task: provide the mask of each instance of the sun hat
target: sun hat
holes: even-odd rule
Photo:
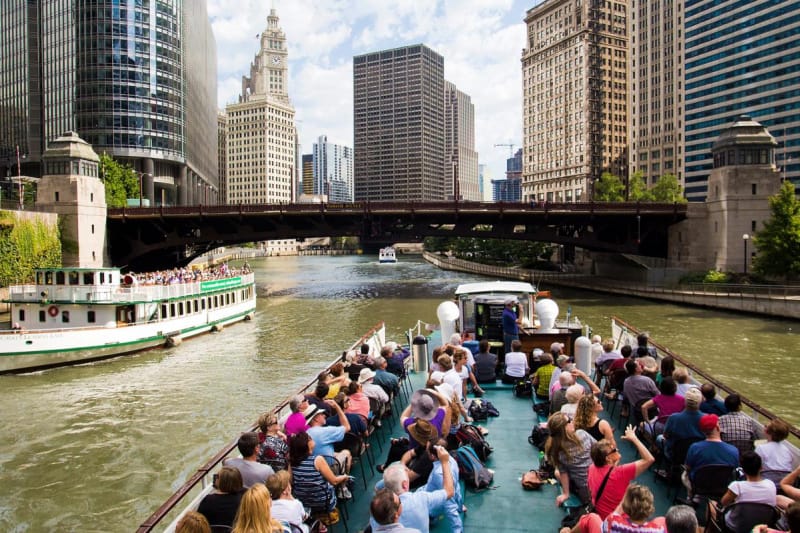
[[[433,437],[438,437],[439,435],[437,428],[432,424],[425,420],[418,420],[418,421],[408,426],[408,432],[418,443],[423,444],[429,441]]]
[[[311,404],[304,410],[303,414],[307,422],[310,422],[316,415],[321,413],[325,413],[325,410],[321,408],[315,404]]]
[[[555,350],[559,351],[559,352],[563,350],[564,348],[564,344],[560,342],[553,342],[551,345],[550,350],[551,352]]]
[[[427,421],[433,419],[437,413],[439,405],[439,398],[434,392],[423,389],[418,389],[413,394],[411,400],[411,412],[412,416],[418,419]]]
[[[359,374],[358,383],[362,384],[374,378],[376,374],[374,371],[368,368],[363,368]]]

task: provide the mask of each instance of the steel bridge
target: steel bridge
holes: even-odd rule
[[[268,240],[350,236],[360,238],[364,247],[376,247],[398,242],[420,242],[426,237],[468,237],[510,239],[546,242],[598,251],[625,253],[666,258],[668,226],[686,218],[687,204],[633,203],[494,203],[450,201],[446,202],[360,202],[350,203],[227,205],[108,209],[107,238],[112,264],[140,271],[185,265],[193,259],[221,246]]]

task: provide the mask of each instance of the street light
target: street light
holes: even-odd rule
[[[742,235],[742,236],[744,247],[744,267],[743,271],[746,276],[747,272],[747,267],[748,261],[747,250],[748,240],[750,239],[750,235],[746,233]]]

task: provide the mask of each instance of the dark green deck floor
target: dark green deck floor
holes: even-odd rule
[[[514,397],[510,387],[499,382],[495,385],[484,386],[486,393],[483,398],[492,402],[500,412],[500,416],[478,424],[490,430],[487,439],[494,449],[486,465],[495,471],[494,482],[489,490],[476,493],[462,487],[468,512],[463,517],[466,532],[515,532],[554,533],[558,531],[565,510],[556,506],[555,499],[559,492],[558,485],[544,485],[540,491],[524,491],[520,483],[521,474],[538,466],[538,449],[526,442],[537,417],[531,407],[531,400]],[[347,526],[350,532],[362,531],[369,519],[369,502],[373,487],[380,477],[374,469],[370,469],[364,456],[368,490],[364,490],[360,467],[355,467],[353,473],[358,479],[354,499],[345,505],[349,515]],[[656,513],[661,516],[669,508],[673,494],[668,495],[664,484],[656,481],[651,473],[647,472],[636,481],[651,488],[656,496]],[[636,459],[635,449],[621,438],[621,431],[613,420],[618,447],[622,451],[625,463]],[[427,374],[411,373],[410,380],[415,389],[422,387]],[[431,532],[443,533],[450,530],[447,523],[442,521],[432,527]],[[391,436],[402,436],[403,432],[396,420],[391,432]],[[384,443],[382,453],[375,447],[379,462],[386,458],[388,446]],[[345,531],[344,524],[337,524],[335,531]],[[389,435],[388,428],[384,428],[384,437]]]

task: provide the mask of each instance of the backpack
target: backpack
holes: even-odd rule
[[[522,398],[528,398],[532,397],[533,392],[533,388],[530,380],[519,380],[515,385],[513,391],[514,396]]]
[[[456,432],[456,436],[459,446],[467,445],[471,446],[479,459],[485,461],[492,452],[492,448],[484,438],[479,429],[472,425],[466,424],[462,424]]]
[[[544,450],[545,444],[550,434],[549,430],[546,425],[540,424],[536,424],[532,429],[530,436],[528,438],[528,442],[532,445],[541,450]]]
[[[485,403],[488,415],[491,417],[496,417],[500,416],[500,414],[498,410],[492,403],[488,401],[484,401],[483,403]]]
[[[472,401],[468,409],[468,413],[471,418],[476,421],[483,421],[487,420],[489,416],[489,412],[487,402],[477,399]]]
[[[459,477],[464,480],[467,486],[476,490],[487,489],[493,480],[493,472],[487,468],[481,461],[470,445],[462,445],[454,451],[454,456],[459,467]]]

